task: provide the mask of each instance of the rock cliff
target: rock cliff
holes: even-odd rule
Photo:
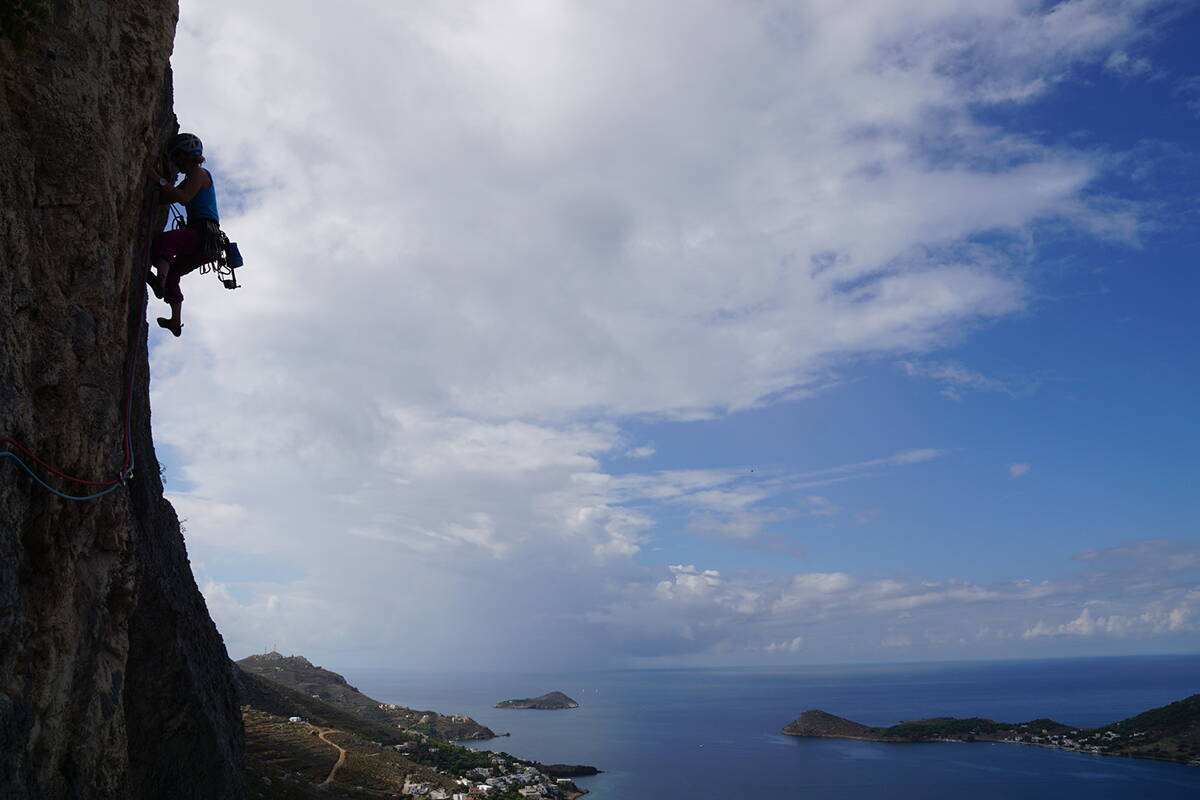
[[[143,277],[150,235],[163,221],[143,174],[150,152],[160,152],[175,130],[169,64],[178,9],[175,0],[16,0],[14,5],[45,9],[49,16],[17,46],[0,29],[0,438],[0,451],[16,453],[17,442],[65,473],[95,481],[111,481],[125,465],[125,410],[128,394],[130,450],[136,466],[131,480],[102,498],[84,502],[62,500],[37,485],[12,457],[0,457],[0,796],[7,798],[241,798],[242,729],[230,661],[192,576],[176,514],[165,500],[151,436]],[[65,482],[22,456],[38,476],[68,494],[90,494],[98,488]]]

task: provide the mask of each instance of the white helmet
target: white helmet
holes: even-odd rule
[[[199,156],[203,156],[203,145],[200,139],[193,134],[187,133],[178,133],[172,140],[169,150],[170,155],[180,151]]]

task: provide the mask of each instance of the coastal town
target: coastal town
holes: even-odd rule
[[[1106,755],[1129,755],[1131,748],[1144,744],[1148,735],[1143,731],[1137,731],[1125,736],[1113,730],[1092,731],[1086,730],[1072,730],[1065,733],[1052,733],[1042,728],[1038,733],[1024,732],[1015,732],[998,740],[1006,743],[1023,744],[1063,750]],[[1184,762],[1192,766],[1200,766],[1200,756]],[[1152,754],[1143,757],[1154,757]]]
[[[570,775],[595,773],[595,768],[563,765],[543,765],[503,753],[478,751],[418,733],[397,730],[388,743],[326,725],[324,721],[294,715],[286,718],[248,707],[243,710],[250,756],[248,784],[253,789],[247,797],[286,800],[349,797],[382,800],[480,800],[576,800],[588,792],[575,784]]]
[[[1055,734],[1041,728],[1040,733],[1015,733],[999,740],[1008,743],[1029,744],[1059,749],[1083,752],[1103,753],[1119,746],[1121,737],[1114,730],[1102,733],[1073,730],[1066,733]],[[1144,737],[1145,733],[1135,733],[1134,737]]]
[[[416,740],[391,746],[392,751],[400,753],[416,763],[434,767],[441,774],[462,772],[454,781],[458,788],[451,791],[418,780],[406,780],[403,790],[404,795],[431,800],[466,800],[473,798],[487,797],[493,800],[516,800],[520,798],[544,798],[571,800],[588,793],[581,789],[568,777],[553,777],[538,769],[539,765],[504,754],[495,754],[470,750],[421,737]],[[478,764],[461,772],[464,757]]]
[[[402,791],[405,796],[433,800],[467,800],[485,797],[493,799],[510,797],[514,794],[520,798],[560,798],[567,800],[586,794],[567,778],[553,778],[542,773],[536,767],[502,755],[491,755],[490,766],[473,767],[455,781],[461,789],[453,792],[418,781],[406,781]],[[405,746],[397,745],[393,749],[403,752]]]
[[[1028,745],[1075,752],[1103,755],[1130,755],[1130,749],[1146,742],[1146,732],[1140,731],[1131,733],[1127,737],[1113,730],[1088,730],[1074,729],[1063,732],[1054,732],[1048,728],[1036,728],[1026,723],[1013,729],[994,732],[974,729],[962,734],[950,734],[942,736],[932,736],[925,741],[950,743],[993,742]],[[1200,756],[1184,762],[1192,766],[1200,766]]]
[[[1029,724],[1022,724],[1012,729],[996,731],[981,729],[971,729],[963,733],[932,735],[924,741],[949,743],[996,742],[1031,745],[1064,750],[1102,754],[1123,749],[1122,737],[1114,731],[1097,732],[1076,729],[1057,733],[1048,728],[1033,727]],[[1140,732],[1132,735],[1135,739],[1144,738],[1145,734]],[[880,737],[879,741],[886,741],[888,737]]]

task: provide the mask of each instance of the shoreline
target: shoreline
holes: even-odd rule
[[[1200,768],[1200,758],[1186,761],[1147,754],[1143,755],[1134,753],[1094,751],[1039,742],[1026,742],[1004,739],[976,738],[975,742],[962,739],[936,738],[916,740],[906,740],[894,738],[856,736],[835,734],[803,734],[781,731],[782,735],[796,738],[837,739],[870,742],[892,745],[916,745],[938,743],[973,744],[1005,744],[1027,746],[1092,756],[1122,757],[1131,759],[1152,760],[1163,763],[1175,764],[1187,767]]]
[[[1002,722],[982,717],[938,717],[904,720],[890,727],[867,725],[817,709],[806,710],[779,731],[785,735],[802,737],[845,738],[884,743],[908,744],[925,742],[1015,744],[1035,745],[1047,749],[1096,755],[1118,756],[1200,767],[1200,694],[1193,695],[1109,724],[1093,727],[1076,727],[1045,717],[1017,723]]]

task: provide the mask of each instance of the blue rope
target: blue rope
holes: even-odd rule
[[[61,498],[74,501],[83,501],[95,499],[106,495],[123,486],[127,476],[122,473],[121,480],[101,492],[92,495],[76,496],[66,494],[59,491],[49,485],[44,481],[14,453],[7,451],[0,451],[0,456],[11,458],[40,485],[48,491]]]
[[[46,490],[63,499],[74,501],[86,501],[100,498],[122,487],[133,477],[136,454],[131,435],[132,427],[131,410],[133,385],[136,378],[137,363],[135,358],[130,370],[125,421],[125,441],[129,448],[129,464],[119,475],[112,485],[97,493],[79,496],[66,494],[49,485],[43,480],[16,454],[6,450],[0,450],[0,457],[12,458],[33,480]],[[138,336],[144,335],[148,325],[145,315],[148,304],[148,295],[144,280],[141,287],[141,313],[142,321],[138,328]],[[172,204],[171,209],[177,218],[181,217]]]
[[[64,493],[46,483],[15,453],[5,450],[0,450],[0,457],[12,458],[36,483],[46,490],[63,499],[74,501],[87,501],[100,498],[124,486],[133,475],[136,455],[131,433],[132,428],[131,409],[133,385],[136,377],[136,359],[130,370],[127,401],[131,404],[126,408],[125,421],[125,439],[129,448],[129,464],[118,476],[112,485],[97,493],[77,496]],[[143,335],[149,324],[144,320],[146,307],[148,303],[144,284],[142,290],[142,322],[138,329],[139,335]]]

